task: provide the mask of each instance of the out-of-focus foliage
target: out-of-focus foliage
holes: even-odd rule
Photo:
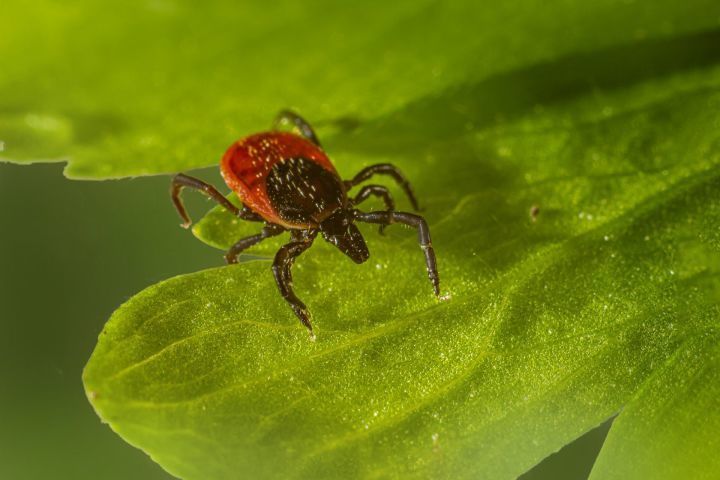
[[[433,128],[455,128],[447,114],[461,120],[460,132],[485,131],[491,122],[532,109],[540,86],[558,85],[553,98],[578,94],[556,82],[565,78],[583,80],[590,87],[601,66],[609,68],[604,77],[615,85],[623,85],[627,68],[634,69],[635,55],[665,56],[664,48],[636,51],[631,46],[652,45],[654,39],[675,38],[719,26],[720,7],[713,0],[633,2],[623,0],[571,1],[553,5],[537,0],[518,0],[489,5],[481,2],[441,2],[434,0],[389,3],[377,0],[355,3],[327,1],[295,2],[226,1],[138,0],[99,2],[75,0],[69,2],[8,0],[2,4],[3,26],[0,36],[0,140],[5,146],[0,158],[21,162],[70,160],[66,173],[73,178],[111,178],[170,172],[215,164],[226,145],[249,132],[264,129],[275,110],[291,107],[331,128],[341,129],[396,114],[412,103],[444,103],[431,119]],[[707,61],[712,40],[691,51],[689,63]],[[615,46],[624,57],[617,65],[601,53]],[[384,140],[392,145],[399,124],[385,124]],[[583,65],[557,63],[579,54],[588,54]],[[486,103],[500,94],[506,101],[500,110],[491,109]],[[509,97],[503,80],[527,87]],[[631,74],[651,75],[662,72],[647,70]],[[552,67],[580,67],[554,71]],[[421,132],[410,132],[419,141]]]

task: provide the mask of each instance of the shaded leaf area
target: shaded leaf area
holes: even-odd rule
[[[717,27],[720,8],[715,0],[630,2],[624,0],[574,1],[548,6],[546,2],[530,0],[496,3],[419,1],[390,3],[373,1],[350,4],[327,1],[298,2],[191,2],[176,0],[89,2],[69,2],[8,0],[3,5],[4,27],[0,35],[0,56],[3,60],[3,73],[0,77],[0,157],[13,162],[70,161],[65,173],[71,178],[113,178],[173,172],[215,164],[226,147],[238,138],[267,127],[273,114],[281,108],[293,107],[315,121],[328,133],[344,137],[347,131],[462,85],[470,85],[533,65],[548,65],[569,55],[688,35]],[[550,72],[542,70],[526,78],[529,86]],[[444,109],[461,112],[469,105],[450,103]],[[632,70],[633,56],[623,66]],[[449,121],[442,123],[447,129],[457,126]],[[623,83],[623,75],[617,75],[614,82]],[[476,97],[483,106],[488,98]],[[696,61],[695,53],[686,62]]]
[[[617,416],[592,478],[690,478],[713,466],[717,416],[708,410],[719,388],[717,373],[720,204],[720,70],[713,50],[690,60],[683,55],[718,35],[711,32],[660,43],[639,43],[636,52],[663,50],[677,55],[636,58],[621,49],[599,50],[596,66],[591,54],[560,59],[560,69],[533,66],[538,78],[527,78],[527,69],[451,90],[382,116],[350,134],[333,138],[327,148],[346,178],[362,165],[381,159],[398,163],[415,183],[433,232],[445,302],[433,299],[414,232],[394,225],[383,238],[371,227],[363,228],[373,256],[358,267],[321,240],[297,261],[294,285],[313,313],[319,341],[312,343],[275,290],[268,261],[257,261],[177,277],[146,289],[120,308],[109,321],[83,376],[88,394],[98,413],[127,441],[142,448],[169,471],[184,478],[513,478],[613,415]],[[217,209],[196,226],[195,233],[209,244],[225,248],[237,237],[257,231],[257,224],[239,223]],[[283,239],[251,252],[271,253]],[[583,67],[585,74],[566,75],[568,65]],[[534,221],[529,212],[532,206],[540,208]]]
[[[720,447],[717,434],[720,423],[716,412],[720,387],[720,351],[716,326],[687,339],[657,372],[646,383],[637,396],[627,407],[604,448],[604,454],[599,461],[591,478],[646,478],[662,471],[665,478],[714,478],[720,470],[720,459],[711,453]],[[713,321],[717,324],[717,313]]]

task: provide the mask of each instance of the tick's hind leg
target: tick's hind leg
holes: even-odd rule
[[[273,264],[272,269],[279,291],[282,296],[288,303],[301,322],[308,330],[311,340],[315,340],[315,337],[310,320],[310,314],[305,305],[295,294],[293,290],[291,269],[296,258],[311,246],[314,239],[317,233],[313,232],[304,236],[296,235],[294,231],[293,240],[289,243],[283,246],[276,254]]]
[[[298,129],[302,136],[306,138],[319,147],[321,147],[319,140],[312,127],[304,118],[292,111],[288,110],[281,110],[278,114],[273,122],[272,129],[277,131],[282,123],[286,121],[292,124],[296,128]]]
[[[409,199],[414,210],[419,211],[420,209],[412,188],[408,180],[397,167],[391,164],[377,164],[366,167],[362,170],[350,180],[344,182],[346,189],[349,189],[368,179],[376,174],[383,174],[391,176],[400,186],[404,191]]]
[[[395,211],[395,206],[394,201],[390,192],[386,187],[379,185],[368,185],[363,187],[360,191],[352,200],[352,205],[357,206],[371,196],[371,195],[379,197],[383,200],[387,211]],[[378,231],[383,235],[384,230],[387,225],[381,224]]]
[[[394,223],[401,223],[416,228],[418,232],[418,241],[424,253],[428,275],[434,290],[435,295],[439,296],[440,292],[436,258],[432,245],[429,228],[423,217],[411,213],[387,211],[383,212],[374,212],[364,213],[356,210],[354,213],[354,218],[359,221],[376,224],[387,225]]]
[[[229,249],[225,255],[226,262],[229,264],[233,264],[237,263],[238,256],[245,250],[268,238],[278,235],[286,230],[282,227],[274,224],[267,224],[259,234],[243,238],[239,240]]]
[[[199,179],[180,173],[173,177],[171,185],[171,198],[176,209],[183,220],[183,227],[188,228],[192,222],[184,206],[180,197],[180,193],[183,188],[191,188],[199,191],[217,202],[236,216],[243,219],[253,221],[259,221],[263,219],[244,206],[240,209],[234,205],[213,186]]]

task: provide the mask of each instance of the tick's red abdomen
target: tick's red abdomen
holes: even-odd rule
[[[298,223],[281,218],[267,191],[267,178],[274,166],[292,159],[304,159],[317,165],[339,179],[337,172],[325,153],[316,145],[304,138],[288,132],[269,132],[252,135],[236,142],[228,148],[221,161],[221,173],[226,183],[246,206],[270,222],[292,228],[305,228],[309,226],[303,222]]]

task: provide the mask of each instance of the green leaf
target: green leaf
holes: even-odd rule
[[[388,161],[398,164],[414,182],[433,232],[445,301],[434,300],[414,233],[394,225],[381,237],[374,228],[362,227],[373,255],[367,264],[357,266],[320,240],[295,266],[295,288],[313,312],[318,341],[313,344],[276,291],[267,260],[180,276],[146,289],[117,310],[104,330],[83,376],[88,397],[100,416],[127,441],[149,453],[167,470],[184,478],[512,478],[606,419],[617,416],[592,478],[700,478],[717,476],[719,300],[720,240],[720,4],[715,0],[632,2],[626,0],[476,2],[211,2],[155,1],[67,2],[6,0],[0,37],[0,157],[11,162],[68,161],[68,177],[101,179],[173,172],[215,164],[231,141],[267,127],[277,109],[292,107],[313,121],[343,176],[349,177],[365,164]],[[206,243],[222,249],[259,228],[214,208],[192,231]],[[285,237],[260,245],[249,253],[270,257]],[[395,189],[401,209],[408,204]]]
[[[605,48],[491,76],[408,105],[369,122],[352,134],[336,136],[327,148],[344,177],[352,175],[361,165],[382,160],[397,162],[414,182],[431,227],[446,301],[434,300],[414,233],[394,225],[383,238],[372,226],[362,227],[372,253],[369,263],[355,265],[321,239],[296,262],[294,288],[313,313],[318,342],[311,342],[275,289],[268,261],[256,261],[177,277],[146,289],[114,312],[83,375],[87,393],[98,414],[129,442],[142,448],[171,473],[184,478],[513,478],[604,420],[617,416],[592,478],[709,478],[717,474],[717,409],[720,281],[720,54],[716,47],[720,33],[713,31]],[[210,213],[193,231],[207,243],[226,249],[238,236],[257,232],[258,224],[236,222],[220,210]],[[395,190],[402,209],[408,205]]]
[[[717,405],[720,394],[720,352],[717,330],[689,337],[643,386],[634,399],[627,406],[615,424],[591,479],[598,478],[656,478],[661,471],[664,478],[713,478],[720,470],[720,460],[715,453],[720,449],[720,441],[717,434],[720,423],[720,418],[717,414]]]
[[[70,2],[7,0],[3,4],[3,27],[0,33],[0,131],[0,157],[17,162],[68,160],[67,175],[73,178],[112,178],[172,172],[216,164],[226,147],[240,137],[268,127],[272,115],[281,108],[293,107],[320,125],[326,134],[379,118],[462,85],[472,85],[532,65],[547,64],[577,53],[630,44],[642,39],[676,37],[717,27],[720,8],[715,0],[631,2],[625,0],[575,1],[549,6],[544,2],[525,0],[488,5],[482,2],[439,2],[428,0],[390,3],[378,0],[359,2],[259,2],[155,0],[76,1]],[[457,115],[473,105],[450,104],[445,107]],[[528,77],[526,87],[548,78]]]

